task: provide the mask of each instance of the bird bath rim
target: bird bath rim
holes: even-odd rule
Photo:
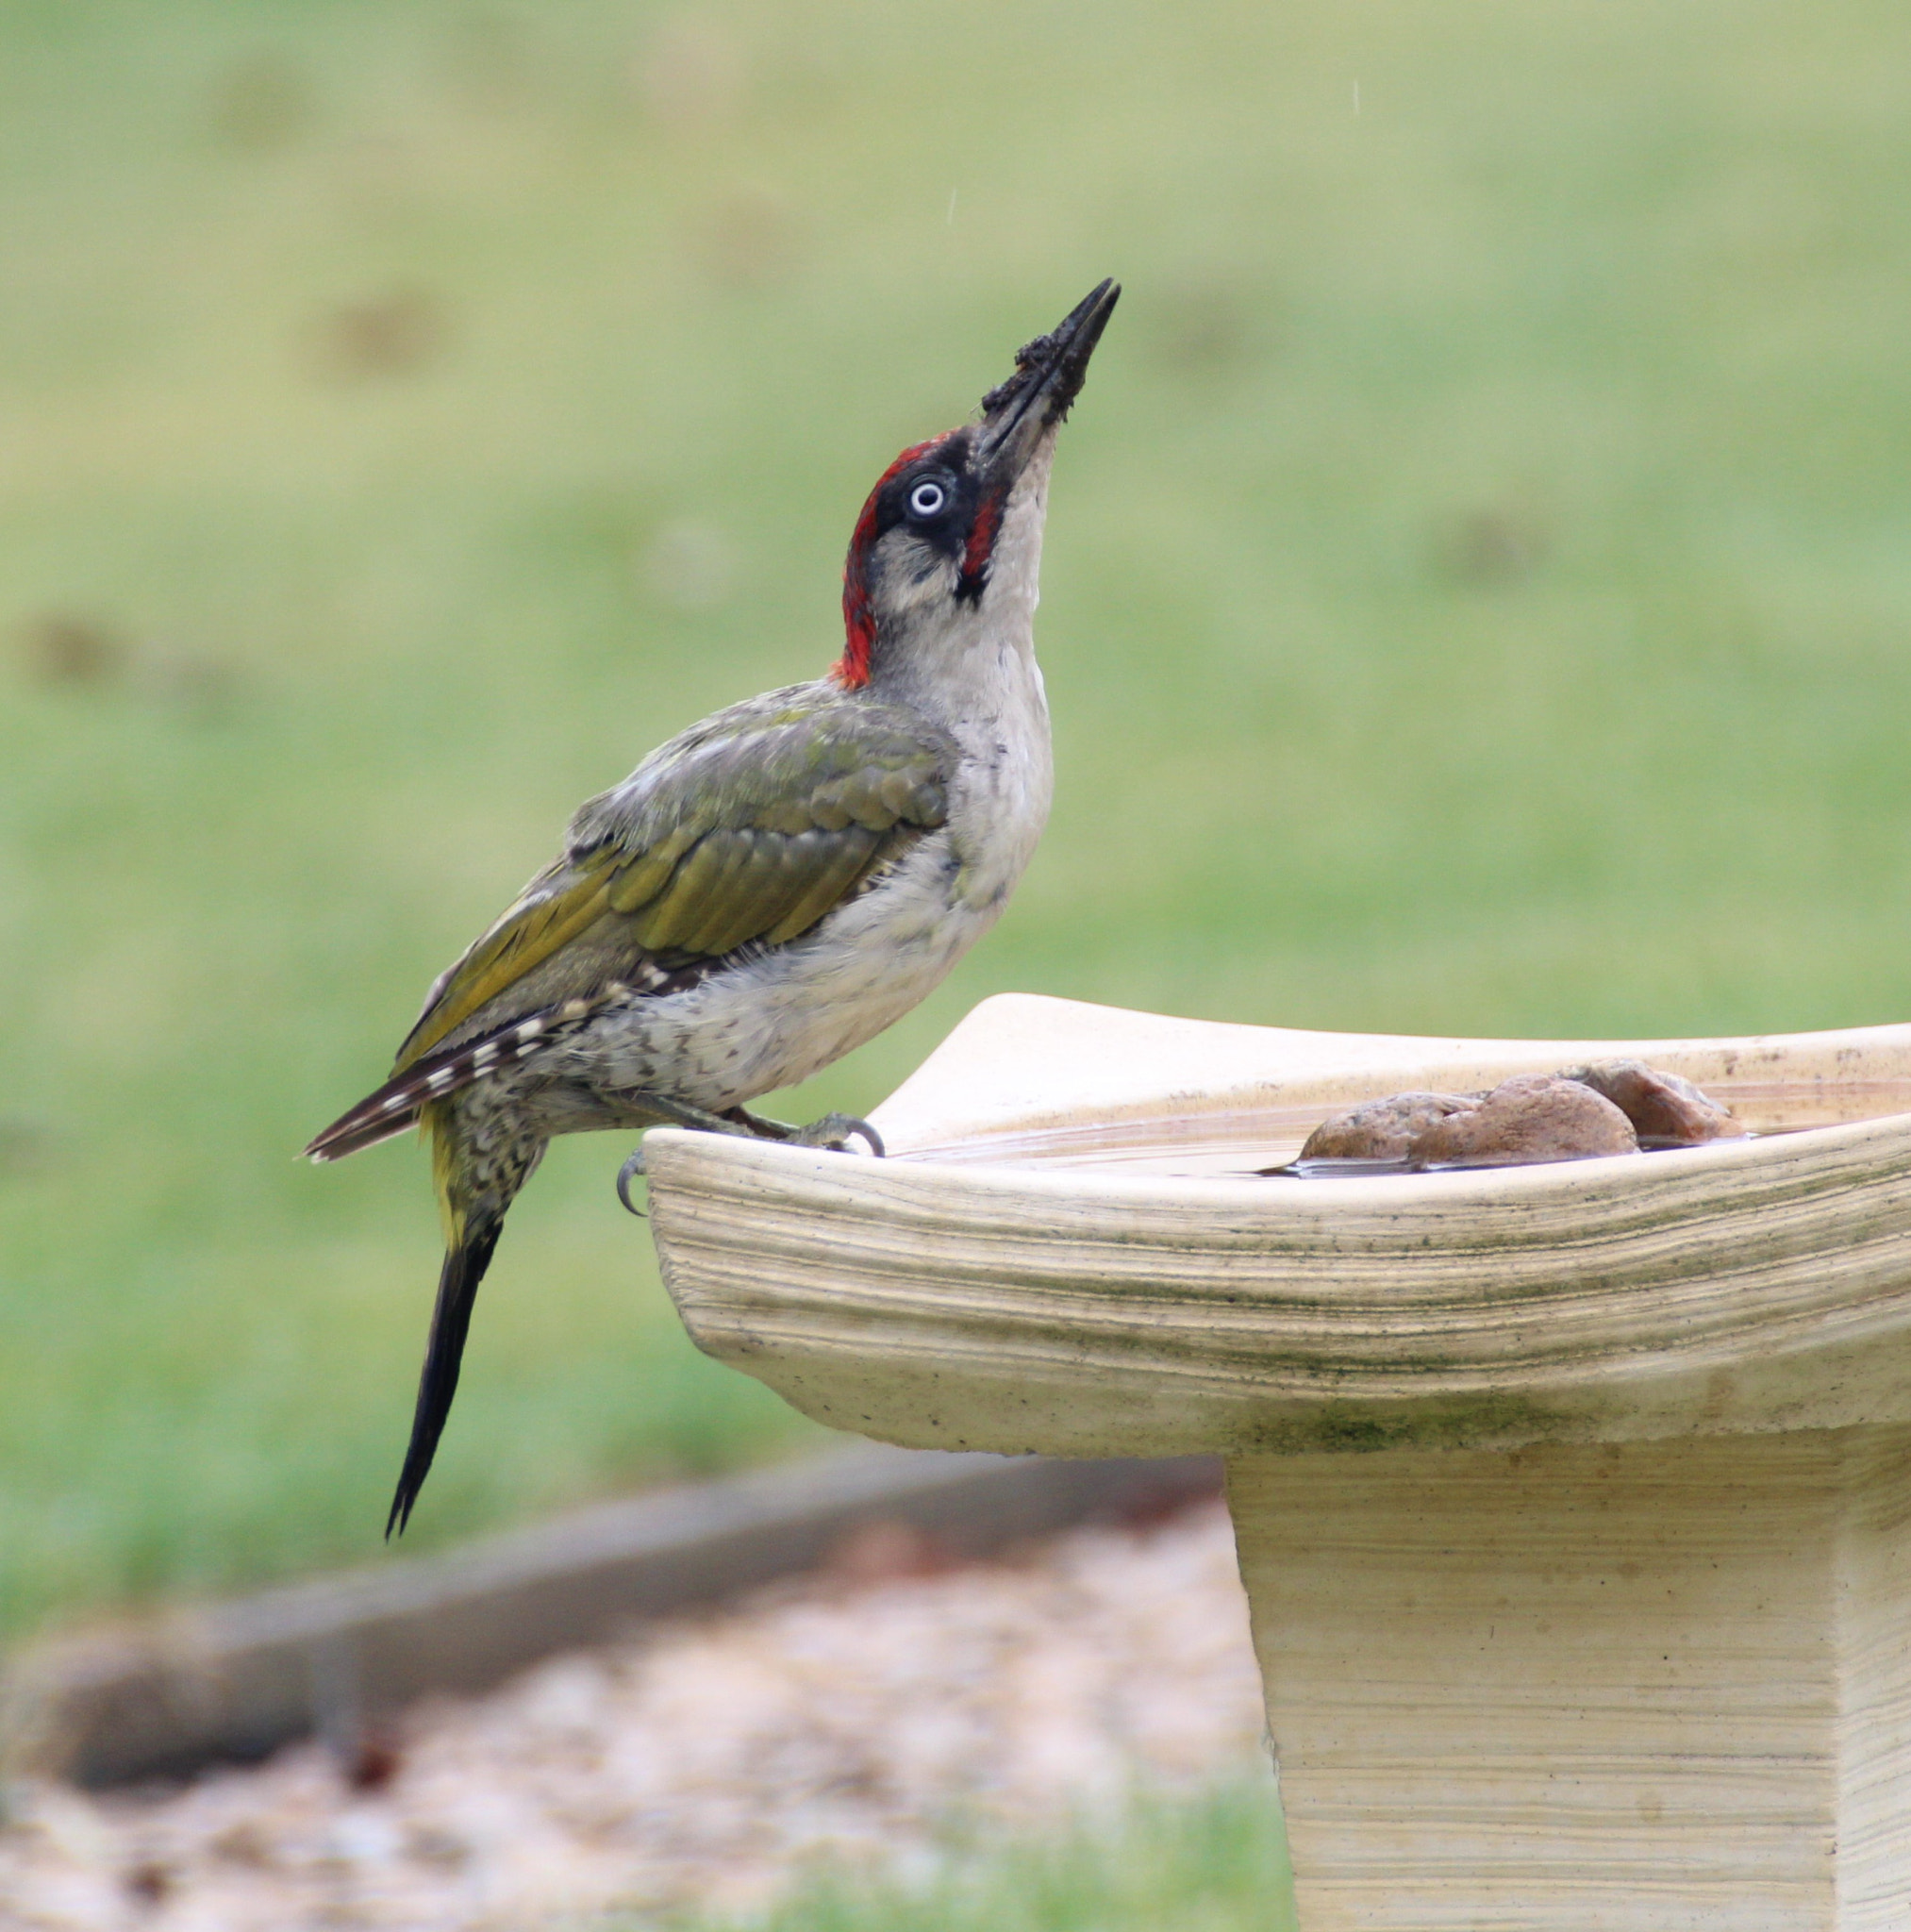
[[[1255,1122],[1298,1144],[1311,1125],[1338,1108],[1413,1087],[1459,1091],[1489,1087],[1506,1077],[1593,1059],[1639,1058],[1695,1080],[1730,1106],[1755,1132],[1787,1131],[1911,1112],[1911,1024],[1784,1035],[1617,1042],[1332,1033],[1185,1019],[1018,993],[982,1002],[873,1114],[893,1155],[969,1163],[1071,1159],[1072,1147],[1091,1165],[1121,1158],[1122,1146],[1173,1128],[1184,1144],[1197,1124],[1213,1123],[1231,1141]]]
[[[948,1145],[1095,1123],[1127,1128],[1160,1115],[1164,1080],[1185,1118],[1242,1114],[1243,1105],[1322,1107],[1410,1085],[1468,1085],[1617,1051],[1644,1054],[1699,1079],[1728,1063],[1766,1088],[1789,1085],[1822,1114],[1911,1074],[1911,1027],[1775,1040],[1651,1044],[1437,1041],[1284,1033],[1022,1000],[982,1007],[875,1117],[905,1157],[885,1161],[660,1130],[647,1141],[656,1235],[670,1291],[698,1345],[765,1381],[817,1420],[913,1446],[1034,1450],[1068,1455],[1331,1450],[1396,1445],[1496,1447],[1847,1426],[1911,1416],[1911,1111],[1669,1153],[1363,1179],[1208,1178],[1064,1164],[935,1158]]]
[[[1911,1886],[1903,1820],[1910,1813],[1911,1355],[1911,1113],[1867,1107],[1911,1077],[1911,1027],[1760,1041],[1632,1043],[1379,1041],[1216,1025],[1022,999],[982,1007],[874,1117],[903,1158],[885,1161],[667,1131],[649,1137],[654,1225],[667,1282],[695,1340],[829,1424],[910,1445],[1092,1455],[1223,1451],[1304,1928],[1626,1926],[1636,1932],[1870,1932],[1901,1924]],[[1840,1121],[1753,1141],[1537,1166],[1342,1180],[1226,1179],[922,1156],[1098,1124],[1133,1137],[1152,1119],[1333,1107],[1405,1087],[1458,1088],[1624,1055],[1711,1085],[1729,1074],[1783,1086]]]

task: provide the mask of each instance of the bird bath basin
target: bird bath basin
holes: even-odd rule
[[[827,1424],[909,1445],[1077,1456],[1223,1453],[1288,1825],[1302,1929],[1781,1932],[1911,1926],[1911,1025],[1750,1040],[1658,1042],[1485,1041],[1335,1035],[1216,1024],[1017,996],[987,1001],[877,1113],[888,1161],[663,1130],[647,1139],[654,1227],[667,1284],[694,1340]],[[1688,1149],[1524,1167],[1329,1181],[1257,1178],[1337,1108],[1406,1088],[1458,1090],[1618,1055],[1683,1074],[1732,1107],[1755,1137]]]

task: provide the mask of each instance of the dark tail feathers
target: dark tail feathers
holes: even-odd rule
[[[456,1392],[476,1291],[491,1260],[502,1225],[502,1216],[472,1221],[460,1243],[445,1255],[418,1393],[410,1440],[386,1526],[386,1540],[404,1531],[429,1470]]]

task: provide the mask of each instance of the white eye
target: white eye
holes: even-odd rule
[[[942,484],[932,480],[924,480],[918,483],[909,493],[907,500],[907,511],[913,518],[926,520],[939,515],[948,503],[948,492]]]

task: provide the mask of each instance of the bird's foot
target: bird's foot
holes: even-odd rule
[[[785,1127],[783,1137],[791,1144],[838,1151],[847,1151],[853,1139],[862,1139],[872,1156],[877,1158],[887,1158],[885,1144],[879,1132],[866,1120],[841,1113],[831,1113],[803,1126],[792,1129]]]
[[[645,1171],[641,1146],[631,1152],[620,1169],[615,1180],[615,1191],[620,1202],[627,1211],[638,1218],[647,1218],[643,1210],[636,1206],[630,1197],[629,1187],[633,1180],[643,1176]]]
[[[626,1097],[636,1110],[656,1114],[662,1123],[694,1131],[750,1136],[754,1128],[736,1120],[676,1100],[659,1092],[646,1091],[632,1092]],[[640,1142],[621,1167],[616,1181],[616,1192],[621,1203],[631,1214],[645,1218],[629,1197],[630,1183],[646,1173]]]
[[[853,1139],[862,1139],[873,1158],[885,1158],[886,1149],[879,1132],[866,1120],[834,1112],[800,1127],[754,1114],[739,1106],[717,1114],[655,1092],[643,1091],[627,1096],[634,1106],[655,1113],[667,1124],[691,1130],[763,1139],[789,1144],[846,1152]],[[616,1179],[616,1192],[625,1209],[642,1219],[642,1211],[634,1205],[629,1194],[630,1182],[646,1174],[641,1144],[624,1161]]]
[[[757,1137],[783,1143],[845,1152],[852,1138],[861,1138],[874,1158],[885,1158],[886,1148],[879,1133],[867,1120],[835,1112],[800,1127],[750,1112],[739,1106],[727,1110],[723,1117]]]

